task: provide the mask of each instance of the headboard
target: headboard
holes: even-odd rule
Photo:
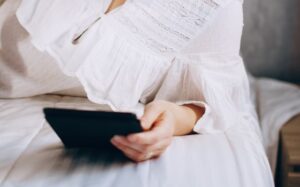
[[[300,4],[300,0],[244,0],[244,12],[245,24],[242,42],[242,54],[247,66],[248,70],[255,75],[260,76],[266,76],[300,84]]]

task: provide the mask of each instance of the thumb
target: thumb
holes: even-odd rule
[[[160,109],[159,108],[150,106],[151,107],[145,107],[145,111],[143,115],[144,116],[141,116],[140,120],[142,128],[146,131],[151,129],[155,123],[159,118],[163,111]]]

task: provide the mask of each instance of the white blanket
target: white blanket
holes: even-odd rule
[[[292,84],[271,79],[265,78],[255,79],[250,75],[250,80],[252,88],[253,103],[255,103],[261,127],[263,138],[263,142],[270,164],[272,169],[273,175],[275,175],[277,156],[279,136],[279,132],[282,126],[289,120],[296,115],[300,113],[300,87]]]
[[[106,109],[101,106],[90,103],[87,99],[76,97],[46,96],[40,96],[24,99],[0,100],[0,182],[1,186],[26,186],[30,187],[41,186],[115,186],[130,186],[134,187],[149,186],[167,186],[230,187],[269,187],[273,186],[272,176],[269,172],[269,165],[262,153],[263,149],[258,141],[249,134],[240,133],[238,129],[230,134],[200,135],[193,135],[181,137],[175,137],[171,145],[160,158],[137,164],[128,161],[124,162],[114,155],[85,153],[79,151],[65,152],[59,139],[46,122],[42,113],[42,107],[60,107]]]
[[[254,142],[249,135],[239,134],[238,130],[229,134],[205,135],[193,135],[181,137],[175,137],[172,144],[161,158],[137,164],[107,153],[86,153],[78,151],[68,152],[64,150],[60,140],[45,121],[42,112],[42,107],[60,107],[90,109],[109,110],[108,106],[103,106],[92,104],[86,98],[72,97],[66,97],[45,95],[26,99],[0,100],[0,186],[26,186],[30,187],[41,186],[150,186],[226,186],[231,187],[250,186],[263,187],[272,186],[272,177],[268,171],[269,164],[259,157],[255,157],[256,153],[261,151],[259,144]],[[274,172],[276,160],[276,155],[279,129],[284,123],[300,111],[300,91],[298,87],[269,79],[252,79],[254,101],[256,101],[262,129],[264,144]]]

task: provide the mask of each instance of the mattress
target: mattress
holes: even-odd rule
[[[199,134],[186,136],[174,137],[171,145],[161,157],[139,163],[135,163],[118,154],[110,153],[101,151],[65,150],[60,140],[45,120],[42,111],[43,107],[72,108],[95,110],[110,110],[108,106],[92,104],[86,98],[51,95],[43,95],[34,97],[19,99],[0,99],[0,186],[6,187],[15,186],[30,187],[45,186],[99,186],[103,187],[112,186],[116,187],[121,186],[141,187],[146,186],[165,186],[230,187],[266,187],[273,186],[272,174],[261,143],[253,134],[242,132],[238,128],[228,133],[222,133],[210,135],[203,135]]]

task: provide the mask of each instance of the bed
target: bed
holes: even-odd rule
[[[245,138],[246,134],[241,134],[237,131],[230,134],[202,135],[192,135],[181,137],[175,137],[171,145],[160,158],[137,164],[126,159],[119,154],[98,151],[70,150],[65,150],[59,139],[45,120],[42,111],[43,107],[74,108],[100,110],[108,110],[107,106],[92,103],[85,98],[54,95],[43,95],[33,97],[17,99],[0,99],[0,147],[1,151],[0,158],[0,181],[1,186],[100,186],[272,186],[272,177],[268,172],[269,163],[265,162],[259,158],[252,157],[249,153],[253,151],[261,151],[259,143],[252,142],[251,138]],[[271,137],[277,135],[273,132],[271,136],[264,133],[264,139],[269,138],[268,144],[271,144]],[[291,94],[295,91],[293,86],[289,85],[284,89],[288,88],[292,91],[288,97],[300,95]],[[252,144],[252,150],[245,150],[245,144]],[[272,80],[256,80],[261,83]],[[269,130],[275,126],[268,126]],[[265,149],[270,150],[268,145]],[[276,83],[282,87],[281,83]],[[276,122],[275,118],[270,118]],[[293,114],[288,112],[291,117]]]
[[[173,138],[172,144],[161,157],[140,163],[133,163],[120,154],[98,150],[66,150],[61,142],[44,118],[42,111],[43,107],[71,108],[95,110],[110,110],[108,106],[91,103],[88,99],[80,94],[70,95],[71,90],[60,92],[58,88],[62,84],[76,87],[77,83],[72,80],[65,80],[65,77],[60,77],[60,81],[47,79],[48,75],[52,69],[47,67],[41,72],[29,68],[19,69],[15,72],[11,71],[14,66],[19,66],[21,62],[15,59],[22,59],[25,64],[34,59],[44,60],[39,62],[43,66],[43,62],[48,58],[39,55],[29,43],[24,32],[15,26],[7,26],[16,20],[11,10],[17,7],[17,1],[8,1],[1,6],[5,6],[5,10],[0,10],[1,35],[0,72],[0,95],[4,93],[3,90],[8,88],[11,93],[10,98],[0,99],[0,186],[8,187],[13,186],[31,187],[40,186],[130,186],[134,187],[149,186],[178,186],[217,187],[221,186],[236,187],[266,187],[273,186],[273,179],[270,164],[273,172],[275,167],[278,138],[278,132],[281,126],[293,116],[300,112],[300,93],[299,88],[289,84],[268,79],[257,79],[250,76],[252,90],[252,100],[257,109],[257,113],[261,124],[262,138],[260,142],[251,132],[247,133],[243,132],[238,128],[230,132],[215,134],[198,134]],[[11,72],[13,81],[4,82],[1,73]],[[29,76],[44,75],[44,79]],[[4,55],[4,53],[14,57],[13,60]],[[6,29],[15,29],[16,33],[10,32]],[[53,69],[57,79],[57,69]],[[37,85],[39,88],[38,92],[34,89]],[[52,94],[41,94],[46,92],[52,92]],[[283,89],[285,94],[281,94]],[[45,90],[50,88],[54,90]]]
[[[8,100],[0,100],[0,132],[1,142],[0,171],[1,186],[127,186],[271,186],[272,181],[267,169],[269,167],[268,163],[259,160],[250,156],[244,148],[245,144],[253,144],[246,140],[243,135],[238,133],[213,135],[193,135],[174,138],[173,143],[161,158],[152,160],[137,164],[113,155],[89,152],[83,152],[79,150],[65,151],[61,142],[45,121],[42,111],[42,107],[58,107],[94,109],[103,109],[84,98],[55,96],[56,95],[46,95],[29,98]],[[259,146],[255,147],[251,151],[261,151]]]

